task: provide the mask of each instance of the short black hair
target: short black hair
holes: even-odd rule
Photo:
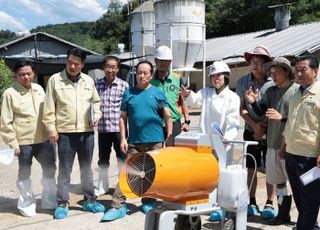
[[[299,62],[307,60],[308,62],[309,60],[309,67],[314,70],[317,70],[319,67],[319,60],[316,56],[310,55],[306,55],[298,57],[297,62],[296,60],[296,65]]]
[[[34,67],[31,61],[23,59],[20,60],[17,61],[17,63],[16,61],[13,67],[13,72],[16,73],[17,73],[17,71],[21,68],[25,66],[30,66],[32,70],[33,71],[34,71]]]
[[[224,79],[225,85],[229,85],[230,79],[229,78],[229,74],[227,73],[223,73],[224,75]]]
[[[82,62],[84,62],[86,58],[87,54],[86,52],[79,48],[75,47],[76,48],[72,48],[68,50],[67,54],[67,58],[71,57],[69,56],[72,55],[73,55],[80,58]]]
[[[136,69],[138,69],[139,65],[144,64],[148,64],[149,65],[151,70],[151,74],[153,74],[153,69],[154,71],[152,63],[146,60],[143,61],[141,61],[136,65]]]
[[[115,60],[117,62],[117,66],[120,67],[120,59],[118,57],[111,55],[107,55],[109,56],[105,56],[102,63],[103,65],[103,66],[110,60]]]

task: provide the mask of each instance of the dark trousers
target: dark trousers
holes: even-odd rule
[[[81,184],[84,195],[84,200],[91,199],[96,199],[94,192],[93,178],[93,174],[91,166],[93,154],[94,142],[94,132],[82,132],[80,133],[59,133],[58,151],[59,161],[59,172],[58,176],[57,197],[58,203],[67,203],[69,199],[69,193],[70,177],[76,153],[77,152],[80,169],[81,180]]]
[[[167,145],[165,146],[174,146],[175,142],[174,143],[174,138],[182,132],[181,130],[182,126],[180,121],[175,121],[177,122],[173,122],[172,135],[169,139],[168,137],[168,139],[165,144]],[[164,136],[167,137],[166,130],[165,126],[164,129]]]
[[[45,143],[25,145],[19,145],[20,153],[18,157],[19,166],[18,175],[18,180],[26,180],[30,178],[31,172],[32,160],[34,156],[40,164],[42,169],[42,176],[46,178],[54,178],[56,170],[56,163],[55,165],[56,157],[55,146],[47,141]]]
[[[249,145],[247,148],[247,153],[249,153],[253,155],[256,161],[258,169],[261,165],[261,158],[262,156],[264,167],[265,165],[267,149],[267,145],[266,140],[258,140],[259,144],[257,145]],[[247,130],[244,130],[243,137],[244,140],[249,141],[256,141],[254,137],[253,136],[254,133]],[[246,159],[246,167],[249,168],[254,168],[255,166],[254,161],[251,156],[247,156]]]
[[[316,180],[305,186],[302,183],[299,176],[306,172],[312,168],[316,166],[316,158],[310,158],[286,153],[285,160],[286,168],[289,180],[298,212],[297,230],[313,230],[317,222],[317,218],[319,210],[320,202],[320,180]]]
[[[110,163],[110,155],[112,151],[112,145],[116,153],[116,157],[120,160],[124,161],[125,157],[125,154],[121,152],[120,147],[121,137],[120,132],[111,132],[105,133],[99,132],[98,135],[99,156],[99,160],[98,163],[99,167],[104,168],[109,167]]]

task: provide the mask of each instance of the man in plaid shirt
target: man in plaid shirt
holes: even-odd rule
[[[108,173],[109,163],[112,145],[116,153],[119,171],[125,156],[120,149],[120,141],[121,141],[119,125],[120,109],[121,102],[125,89],[129,87],[128,83],[117,77],[120,65],[120,60],[114,56],[106,56],[103,61],[103,66],[105,77],[96,81],[96,87],[101,99],[101,106],[102,116],[98,125],[98,135],[99,157],[98,165],[99,167],[99,174],[98,185],[95,191],[96,195],[99,196],[105,194],[109,188]]]

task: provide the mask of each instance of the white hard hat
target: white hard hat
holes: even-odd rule
[[[166,46],[163,45],[163,46],[158,47],[155,52],[155,58],[159,59],[160,60],[172,60],[173,58],[172,52],[170,48]]]
[[[208,70],[209,75],[208,73],[209,76],[219,73],[227,73],[227,75],[230,75],[231,72],[229,66],[225,63],[221,61],[216,61],[211,65],[209,67],[209,72]]]

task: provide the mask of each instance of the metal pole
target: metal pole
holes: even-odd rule
[[[171,22],[170,23],[170,48],[172,51],[173,53],[173,44],[172,37],[173,31],[172,33],[173,27],[173,26]],[[171,71],[172,69],[172,67],[173,61],[171,61],[170,68]]]
[[[206,27],[207,26],[203,25],[203,88],[205,88],[206,84]]]
[[[36,61],[38,58],[38,51],[37,36],[37,32],[34,36],[34,48],[35,50],[34,57]]]

